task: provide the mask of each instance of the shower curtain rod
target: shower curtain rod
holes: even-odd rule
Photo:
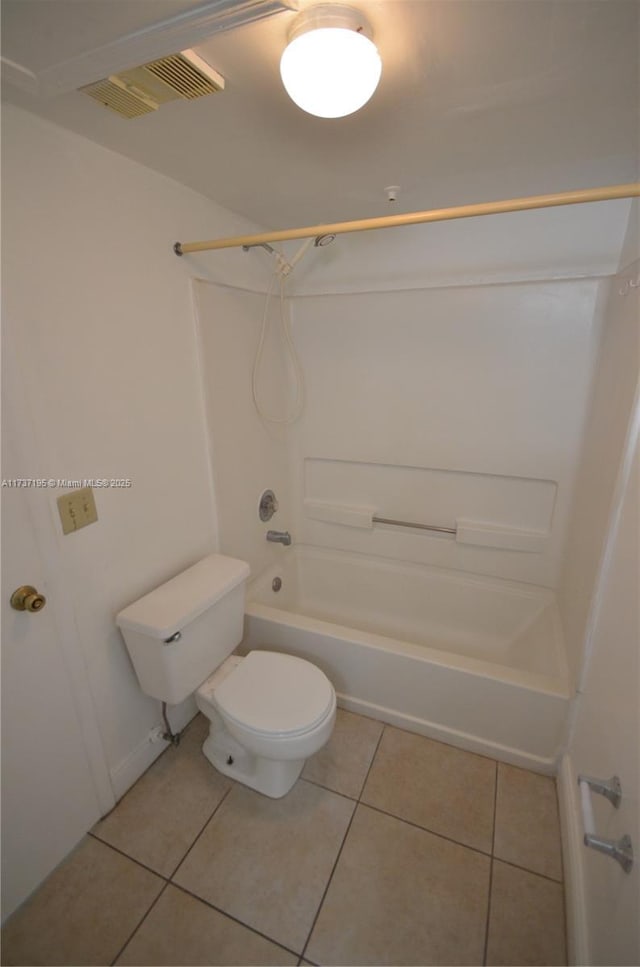
[[[308,238],[326,234],[341,234],[486,215],[634,197],[640,196],[640,182],[520,198],[448,208],[383,216],[359,220],[324,224],[299,228],[271,231],[250,235],[187,243],[176,242],[173,247],[175,254],[181,256],[190,253],[245,246],[257,246],[267,243]]]

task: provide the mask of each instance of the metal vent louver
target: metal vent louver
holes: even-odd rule
[[[224,88],[224,80],[217,74],[217,83],[211,76],[207,76],[181,53],[168,56],[145,65],[145,69],[152,73],[176,92],[180,97],[190,99],[213,93]]]
[[[141,116],[157,109],[158,104],[142,97],[141,92],[135,93],[127,89],[125,85],[117,83],[117,77],[112,77],[80,89],[85,93],[125,118],[132,118]]]
[[[224,89],[224,78],[192,50],[185,50],[103,79],[79,89],[125,118],[134,118],[158,109],[161,104],[180,99],[192,99],[211,94]]]

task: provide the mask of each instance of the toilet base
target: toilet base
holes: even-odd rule
[[[281,798],[291,789],[301,773],[306,759],[284,760],[275,760],[253,755],[238,743],[228,732],[211,723],[210,732],[202,747],[205,757],[219,772],[271,798]]]

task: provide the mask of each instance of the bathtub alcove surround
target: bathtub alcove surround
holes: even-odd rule
[[[338,241],[328,252],[324,295],[305,292],[304,274],[289,293],[293,339],[304,371],[306,408],[290,427],[271,426],[254,412],[246,386],[260,324],[260,296],[203,283],[195,288],[222,553],[241,555],[252,567],[242,651],[265,647],[308,658],[332,679],[342,707],[511,763],[553,774],[561,752],[575,669],[568,665],[557,593],[603,319],[602,290],[598,279],[517,281],[507,275],[501,284],[424,287],[429,282],[387,291],[331,292],[347,256],[358,260],[368,241],[363,238]],[[247,503],[265,487],[277,485],[281,509],[268,526],[292,532],[292,547],[273,547]],[[263,380],[275,406],[287,407],[286,364],[263,367]],[[443,526],[442,533],[372,521],[376,518]],[[272,361],[280,360],[276,324],[270,330]],[[233,434],[223,419],[232,404],[235,417]],[[321,266],[309,269],[316,287],[320,282]],[[281,578],[281,591],[272,591],[274,577]]]

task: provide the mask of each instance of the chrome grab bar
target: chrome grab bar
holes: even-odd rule
[[[378,523],[398,526],[457,535],[457,528],[451,528],[405,521],[385,518],[377,516],[372,516],[372,523]]]

